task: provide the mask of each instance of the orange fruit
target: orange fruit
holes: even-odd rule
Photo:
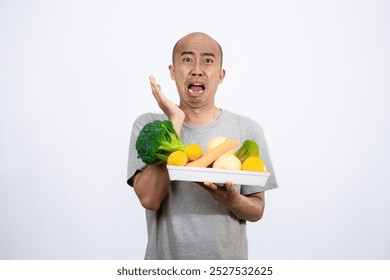
[[[185,152],[189,160],[193,161],[199,158],[202,154],[203,153],[202,148],[200,145],[195,143],[196,144],[190,144],[186,146]]]
[[[185,166],[188,160],[186,153],[182,151],[176,151],[174,152],[173,152],[168,156],[167,163],[169,165],[180,166]]]
[[[267,168],[266,168],[265,164],[261,158],[254,156],[250,156],[243,162],[242,166],[242,170],[247,171],[263,172],[267,172]]]

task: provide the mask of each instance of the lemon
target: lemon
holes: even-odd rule
[[[263,172],[267,172],[267,169],[264,162],[258,157],[254,156],[250,156],[243,162],[242,166],[242,170],[248,171]]]
[[[168,156],[167,163],[169,165],[180,166],[185,166],[188,160],[186,153],[182,151],[176,151],[174,152],[173,152]]]
[[[193,161],[199,158],[202,154],[203,153],[202,148],[199,144],[190,144],[186,147],[185,152],[189,160]]]

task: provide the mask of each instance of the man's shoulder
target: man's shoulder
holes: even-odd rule
[[[166,120],[167,118],[166,114],[149,112],[148,113],[144,113],[138,116],[134,121],[132,125],[133,132],[134,131],[140,131],[143,127],[145,125],[155,120]]]
[[[235,122],[240,125],[255,127],[261,128],[261,126],[259,122],[253,118],[245,115],[233,112],[227,110],[223,110],[225,111],[226,120],[230,122]]]
[[[167,120],[167,116],[165,114],[159,113],[148,112],[140,115],[136,118],[135,123],[141,123],[145,124],[151,122],[155,120]]]

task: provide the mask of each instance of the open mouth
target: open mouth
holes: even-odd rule
[[[203,93],[205,89],[205,86],[203,84],[199,83],[191,83],[188,87],[188,88],[189,93]]]

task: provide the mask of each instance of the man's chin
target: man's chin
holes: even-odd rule
[[[193,97],[197,98],[198,97],[204,96],[205,95],[205,91],[203,90],[201,91],[192,91],[194,92],[189,91],[187,92],[187,96]]]

